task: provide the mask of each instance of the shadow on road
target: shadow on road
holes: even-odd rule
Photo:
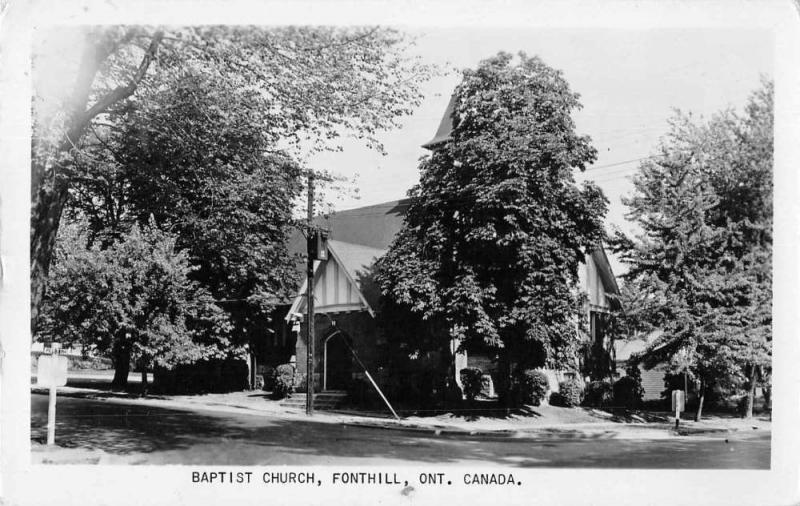
[[[520,437],[516,434],[485,436],[454,435],[384,430],[302,420],[290,420],[248,415],[193,412],[72,398],[59,399],[56,434],[58,446],[91,450],[99,449],[114,455],[142,455],[138,462],[159,463],[239,465],[270,464],[295,464],[368,461],[377,463],[396,461],[443,464],[497,464],[520,467],[602,467],[701,468],[705,467],[762,468],[769,466],[769,451],[757,453],[747,445],[729,445],[739,451],[733,453],[722,440],[711,444],[688,440],[655,441],[646,443],[621,440],[608,441],[608,434],[596,434],[592,440],[576,434],[572,440],[568,431],[561,431],[558,439]],[[32,439],[43,442],[46,434],[47,395],[34,395],[32,399]]]

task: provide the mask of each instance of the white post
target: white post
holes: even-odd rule
[[[366,369],[364,369],[366,376],[378,393],[384,402],[390,410],[395,418],[395,419],[399,420],[400,418],[397,414],[372,377]]]
[[[48,420],[47,429],[47,445],[54,445],[55,433],[56,402],[56,386],[51,385],[49,388]]]

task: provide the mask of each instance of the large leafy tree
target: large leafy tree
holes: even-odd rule
[[[187,249],[198,268],[191,276],[206,286],[234,318],[238,340],[245,343],[254,322],[261,322],[276,300],[284,299],[295,286],[293,263],[285,247],[294,202],[300,189],[300,167],[274,147],[276,140],[257,127],[270,119],[263,111],[252,106],[254,92],[226,86],[226,82],[205,76],[182,73],[179,79],[152,93],[146,91],[111,116],[112,126],[92,127],[91,139],[95,141],[75,165],[83,177],[77,178],[72,189],[73,198],[68,204],[72,216],[88,216],[93,240],[109,244],[135,222],[147,223],[151,216],[177,234],[179,247]]]
[[[578,288],[578,267],[587,249],[600,243],[604,235],[602,224],[607,202],[600,189],[589,182],[580,187],[574,183],[573,170],[583,170],[597,155],[588,137],[577,135],[571,113],[579,107],[578,95],[572,92],[562,74],[537,58],[520,54],[517,62],[510,54],[502,53],[481,63],[476,70],[466,70],[461,84],[456,88],[451,139],[435,149],[420,165],[420,183],[408,192],[413,199],[404,227],[379,264],[379,280],[390,311],[404,311],[408,319],[417,319],[428,334],[415,341],[418,347],[433,347],[446,353],[453,338],[467,348],[487,348],[499,353],[508,390],[512,366],[573,366],[577,345],[576,325],[581,306]]]
[[[642,230],[633,238],[617,234],[616,247],[630,267],[626,277],[629,284],[644,295],[637,319],[664,331],[645,356],[648,362],[668,361],[674,369],[689,372],[700,384],[700,404],[696,417],[701,417],[705,392],[714,384],[731,387],[747,385],[749,393],[748,413],[752,414],[752,397],[759,374],[769,371],[771,357],[772,143],[773,91],[770,82],[752,95],[743,115],[727,109],[703,124],[684,114],[678,114],[657,155],[643,162],[634,180],[634,194],[624,202],[631,208],[629,216]]]
[[[77,343],[114,357],[115,375],[113,384],[120,387],[126,384],[131,360],[138,362],[143,373],[156,367],[170,368],[178,364],[207,358],[228,356],[235,351],[230,346],[230,325],[227,317],[208,291],[189,277],[192,270],[187,252],[176,248],[176,236],[161,230],[152,222],[141,229],[137,224],[106,249],[100,249],[97,245],[87,248],[87,234],[76,224],[66,227],[61,234],[43,312],[42,333],[64,342]]]
[[[58,39],[37,44],[32,162],[31,280],[32,286],[32,327],[35,331],[53,249],[64,210],[78,180],[85,177],[75,159],[98,156],[87,152],[87,145],[95,144],[97,128],[116,128],[115,118],[147,91],[151,97],[188,77],[207,76],[227,90],[238,90],[239,98],[248,95],[251,128],[276,143],[273,149],[285,148],[299,152],[317,149],[337,149],[341,135],[355,135],[381,150],[376,132],[396,126],[399,118],[410,111],[420,98],[418,83],[428,77],[431,69],[407,55],[408,39],[389,28],[284,27],[278,28],[213,26],[161,29],[137,26],[63,28]],[[76,59],[61,56],[64,34],[80,50]],[[168,136],[180,130],[191,137],[191,126],[175,116]],[[125,188],[111,187],[117,194]],[[67,83],[55,88],[52,83]],[[95,172],[93,178],[106,176]]]

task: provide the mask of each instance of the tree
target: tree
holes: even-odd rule
[[[714,383],[730,386],[747,384],[750,398],[750,415],[758,370],[768,368],[771,360],[772,126],[772,83],[766,83],[752,95],[742,117],[731,110],[723,111],[704,124],[695,123],[690,116],[679,113],[672,122],[670,134],[662,141],[659,154],[644,161],[633,181],[635,190],[633,196],[624,202],[630,207],[629,218],[640,227],[641,233],[632,238],[618,232],[614,244],[630,267],[625,278],[639,293],[646,293],[639,319],[664,331],[646,355],[647,362],[668,361],[674,370],[685,369],[700,382],[700,401],[696,418],[700,420],[706,390]]]
[[[227,356],[237,351],[230,346],[230,326],[224,313],[207,291],[189,278],[192,269],[186,251],[175,249],[176,237],[160,230],[152,223],[140,229],[136,225],[118,241],[104,250],[96,246],[86,249],[87,236],[76,226],[65,227],[49,281],[42,325],[44,336],[52,336],[63,342],[78,343],[111,356],[115,367],[114,386],[123,387],[126,383],[132,359],[140,365],[146,386],[146,371],[155,367],[171,368],[180,363],[193,362],[202,358]]]
[[[197,268],[190,276],[208,289],[233,318],[238,340],[245,342],[249,331],[263,328],[264,320],[277,300],[285,300],[296,287],[295,264],[286,247],[293,207],[301,188],[299,165],[274,147],[276,140],[252,125],[269,123],[270,113],[255,106],[251,91],[231,88],[218,79],[184,73],[181,78],[152,93],[147,91],[112,116],[114,128],[92,128],[92,137],[96,142],[76,164],[76,171],[82,175],[74,181],[70,205],[72,217],[86,216],[90,221],[91,238],[105,245],[125,232],[134,223],[146,223],[151,216],[176,234],[179,247],[187,250]]]
[[[456,88],[452,138],[422,161],[420,183],[408,192],[413,199],[403,228],[379,264],[378,278],[389,308],[404,311],[408,319],[417,319],[435,335],[412,341],[418,346],[432,345],[447,356],[452,340],[458,340],[465,349],[483,347],[499,353],[505,381],[501,388],[508,392],[512,365],[523,367],[572,365],[577,349],[576,320],[581,309],[577,275],[585,250],[600,243],[604,235],[602,224],[607,202],[599,188],[589,183],[578,188],[573,179],[573,169],[583,170],[597,156],[587,137],[577,135],[570,113],[581,106],[560,72],[549,67],[539,59],[521,54],[516,64],[510,54],[502,53],[464,72],[463,82]]]
[[[31,195],[32,201],[31,234],[31,307],[32,329],[34,333],[44,295],[49,267],[62,215],[70,187],[68,171],[72,151],[80,147],[87,127],[97,116],[104,113],[113,105],[133,94],[148,72],[163,38],[163,32],[155,31],[149,37],[149,43],[139,58],[138,65],[126,58],[124,63],[119,62],[121,47],[130,44],[142,34],[141,30],[112,28],[105,30],[91,28],[87,33],[71,92],[52,119],[34,114],[34,133],[32,137]],[[98,76],[104,66],[116,69],[116,76],[107,70],[108,77]],[[103,80],[105,86],[95,86],[94,82]],[[121,77],[121,70],[132,71]]]
[[[87,130],[108,123],[109,117],[144,89],[157,90],[174,78],[180,79],[187,72],[194,75],[209,75],[250,96],[253,110],[269,111],[270,122],[251,124],[252,128],[285,145],[299,150],[336,149],[341,135],[356,135],[375,148],[382,149],[375,133],[398,125],[398,120],[420,101],[419,83],[428,77],[432,69],[406,54],[409,42],[404,36],[389,28],[363,28],[297,27],[273,28],[210,26],[162,30],[145,27],[122,26],[67,29],[75,45],[83,48],[77,61],[54,57],[41,48],[34,62],[36,70],[32,162],[32,213],[31,238],[32,328],[35,332],[50,262],[63,211],[76,179],[76,157],[86,154]],[[58,100],[45,100],[44,84],[71,82],[74,77],[74,86]],[[47,66],[55,60],[57,72],[47,72]],[[59,44],[57,55],[64,54]]]

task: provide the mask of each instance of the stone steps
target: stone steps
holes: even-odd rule
[[[342,405],[347,400],[347,393],[344,391],[327,391],[314,393],[314,409],[326,410],[327,409],[334,409]],[[285,407],[304,408],[306,405],[306,393],[294,393],[291,397],[280,402],[281,406]]]

